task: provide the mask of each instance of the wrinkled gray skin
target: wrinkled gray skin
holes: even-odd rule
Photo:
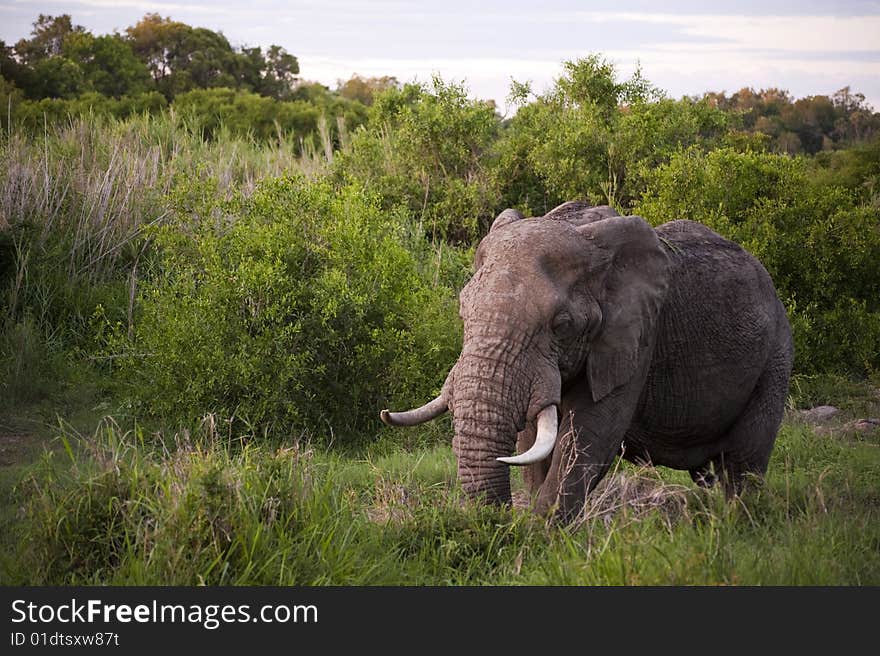
[[[463,351],[444,385],[441,402],[453,412],[459,478],[468,495],[503,504],[511,501],[509,467],[495,458],[527,450],[535,440],[535,418],[549,403],[557,405],[559,421],[557,443],[549,458],[527,467],[525,474],[538,513],[555,512],[563,522],[577,518],[587,495],[607,472],[615,457],[690,471],[697,484],[710,485],[719,474],[729,497],[739,492],[747,474],[764,475],[783,413],[793,354],[790,325],[768,273],[754,257],[704,226],[690,221],[674,221],[654,229],[639,217],[619,217],[613,209],[571,201],[540,218],[524,219],[514,209],[501,213],[475,253],[475,273],[460,295],[460,311],[464,324]]]

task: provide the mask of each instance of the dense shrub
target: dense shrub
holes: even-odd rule
[[[226,129],[228,134],[239,136],[251,136],[259,140],[277,139],[282,134],[293,135],[298,150],[302,148],[304,140],[310,143],[320,137],[330,140],[330,147],[341,142],[340,130],[352,129],[363,122],[366,109],[358,103],[350,101],[338,102],[327,99],[322,102],[308,102],[301,100],[281,101],[254,93],[226,88],[196,89],[179,95],[175,98],[174,107],[178,111],[208,138],[215,138],[222,127]],[[342,128],[336,122],[337,115],[340,120]],[[328,119],[333,119],[333,124],[328,123]]]
[[[382,212],[373,198],[351,186],[337,191],[325,183],[307,183],[303,178],[283,178],[262,183],[250,198],[221,202],[209,188],[192,188],[178,195],[176,220],[155,232],[162,272],[141,290],[134,340],[120,365],[134,395],[147,411],[169,419],[187,419],[212,411],[257,425],[271,423],[345,441],[353,431],[376,425],[377,411],[390,402],[405,403],[423,401],[437,391],[457,354],[460,339],[451,290],[429,283],[406,244],[422,237],[409,234],[399,215]]]
[[[133,330],[134,293],[141,279],[151,271],[151,243],[144,239],[145,226],[164,222],[170,209],[167,195],[178,186],[188,187],[205,178],[220,181],[212,189],[218,198],[250,194],[258,180],[294,169],[315,177],[327,165],[323,155],[296,156],[293,138],[263,142],[232,136],[224,127],[216,140],[206,141],[176,113],[163,112],[155,116],[137,116],[124,119],[93,115],[47,125],[38,139],[18,127],[0,141],[0,404],[42,397],[49,390],[78,387],[81,381],[69,379],[74,368],[90,370],[115,361],[115,354],[99,352],[106,346],[106,325],[123,324],[125,331]],[[448,250],[441,253],[446,263]]]
[[[22,127],[31,134],[44,134],[46,127],[67,123],[76,118],[124,118],[139,114],[157,114],[167,107],[166,99],[157,92],[148,92],[115,98],[91,92],[70,99],[46,98],[39,100],[21,100],[14,90],[0,88],[0,101],[4,107],[1,115],[4,119],[4,125],[8,125],[10,111],[13,124]]]
[[[691,147],[651,173],[648,189],[637,210],[655,225],[676,219],[698,220],[744,246],[765,264],[789,310],[795,335],[796,369],[802,372],[825,371],[860,373],[880,368],[880,212],[876,206],[859,204],[856,192],[812,180],[805,160],[774,154],[721,148],[707,153]]]
[[[27,366],[31,379],[12,375],[9,388],[55,384],[49,364],[78,356],[92,344],[90,319],[99,305],[117,321],[126,317],[132,270],[142,254],[141,227],[162,217],[162,198],[172,175],[159,143],[170,135],[148,118],[119,120],[94,116],[48,126],[38,141],[18,129],[0,143],[0,330],[11,330],[34,346],[22,352],[40,353],[41,367]],[[0,339],[0,360],[19,362],[15,339]]]
[[[844,150],[830,151],[818,153],[812,163],[812,174],[826,184],[837,184],[856,191],[864,202],[880,207],[880,135],[876,135],[873,139]]]
[[[409,84],[401,89],[393,87],[378,94],[370,110],[368,125],[353,135],[350,148],[336,158],[334,171],[337,181],[354,181],[377,193],[386,209],[402,204],[431,235],[453,242],[471,242],[487,229],[497,209],[498,199],[486,166],[492,144],[497,135],[499,124],[492,104],[468,99],[464,87],[435,78],[430,89],[423,85]]]
[[[731,122],[728,116],[705,101],[666,99],[637,72],[628,80],[619,81],[614,66],[597,55],[585,58],[564,63],[565,73],[549,91],[531,100],[528,85],[515,85],[512,98],[522,104],[498,143],[494,172],[504,205],[518,207],[529,213],[540,215],[562,202],[574,199],[588,199],[597,204],[610,204],[626,210],[644,189],[646,173],[684,146],[699,143],[709,147],[726,131]]]

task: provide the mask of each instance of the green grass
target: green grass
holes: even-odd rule
[[[822,405],[834,405],[848,414],[861,417],[876,416],[880,415],[880,377],[875,373],[873,384],[868,381],[851,379],[838,375],[828,373],[813,375],[794,375],[791,380],[789,404],[790,408],[806,409]]]
[[[485,508],[463,500],[456,485],[454,456],[446,443],[422,444],[410,450],[391,448],[385,440],[360,455],[327,454],[291,440],[282,445],[226,439],[210,416],[200,427],[163,438],[136,425],[126,430],[108,418],[91,434],[83,435],[64,423],[56,432],[54,445],[15,484],[8,500],[16,509],[16,519],[5,524],[0,582],[7,584],[188,584],[370,585],[475,584],[531,585],[706,584],[877,585],[880,581],[880,454],[875,444],[818,436],[806,426],[787,423],[781,432],[765,485],[739,501],[727,503],[719,492],[696,490],[685,473],[620,465],[593,494],[583,520],[568,529],[552,525],[522,509]]]
[[[463,499],[456,481],[448,418],[422,429],[366,435],[367,448],[339,444],[324,449],[255,426],[253,435],[232,440],[226,424],[215,419],[176,433],[137,422],[119,389],[103,330],[117,325],[130,334],[138,321],[137,292],[144,280],[162,273],[153,269],[145,226],[162,222],[174,203],[188,217],[200,194],[249,194],[260,180],[294,169],[313,179],[326,169],[327,159],[319,152],[297,155],[292,143],[262,144],[224,134],[207,142],[171,113],[154,118],[76,120],[49,127],[39,139],[12,132],[0,136],[0,475],[0,584],[278,584],[283,585],[566,584],[880,584],[880,430],[866,436],[843,430],[817,431],[792,419],[782,429],[765,485],[738,502],[726,503],[719,491],[697,490],[686,473],[619,466],[592,496],[582,521],[562,529],[524,510],[521,478],[514,476],[518,506],[511,510],[481,507]],[[794,378],[789,408],[834,404],[850,419],[880,415],[876,386],[825,375]]]

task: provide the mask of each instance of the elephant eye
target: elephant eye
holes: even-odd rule
[[[552,329],[555,331],[564,331],[572,325],[572,317],[568,312],[563,310],[555,316],[552,322]]]

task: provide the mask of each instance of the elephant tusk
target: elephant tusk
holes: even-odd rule
[[[500,457],[495,460],[509,465],[522,466],[536,463],[541,461],[551,454],[556,442],[558,425],[556,405],[549,405],[540,412],[537,419],[537,434],[536,439],[532,447],[522,454],[510,457]]]
[[[381,411],[380,416],[381,420],[386,424],[390,426],[411,426],[418,425],[433,419],[445,413],[448,409],[448,405],[446,399],[441,395],[421,407],[411,410],[403,412],[391,412],[386,409]]]

